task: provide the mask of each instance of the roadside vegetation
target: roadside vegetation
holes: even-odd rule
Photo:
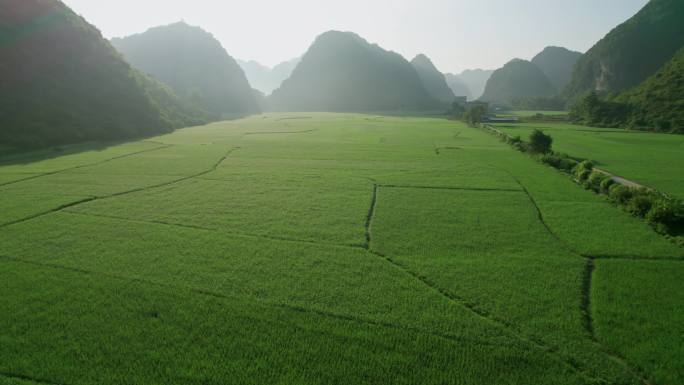
[[[571,154],[573,158],[591,160],[595,167],[615,175],[624,177],[641,185],[647,186],[671,196],[684,199],[684,178],[681,178],[681,165],[684,160],[684,152],[680,151],[684,143],[684,136],[656,133],[584,126],[550,120],[531,120],[522,117],[517,124],[502,123],[493,125],[499,130],[513,137],[518,136],[526,138],[535,130],[541,130],[554,138],[553,150],[559,153]]]
[[[553,138],[538,129],[533,129],[529,136],[529,140],[525,141],[519,136],[512,136],[494,127],[486,126],[486,130],[493,133],[518,150],[530,154],[540,162],[552,167],[572,177],[575,181],[586,189],[596,193],[606,195],[610,201],[636,217],[644,219],[658,232],[665,235],[672,236],[675,242],[684,246],[684,203],[679,199],[647,187],[626,185],[612,175],[604,171],[595,169],[593,162],[576,158],[564,153],[555,152],[552,148]]]

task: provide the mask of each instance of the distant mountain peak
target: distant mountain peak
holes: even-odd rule
[[[552,46],[547,46],[530,61],[541,69],[554,86],[558,92],[562,91],[571,81],[573,71],[576,63],[582,57],[582,53],[570,50],[564,47]]]
[[[10,44],[3,44],[0,56],[0,104],[0,142],[19,147],[38,147],[50,145],[75,143],[84,141],[121,139],[145,135],[157,135],[182,126],[206,122],[204,111],[184,102],[166,87],[135,70],[117,54],[111,44],[103,38],[100,32],[60,1],[28,0],[10,1],[9,12],[0,12],[1,40],[8,36],[24,36]],[[27,25],[36,25],[36,20],[45,20],[45,15],[52,15],[50,21],[31,31],[30,36],[20,34]]]
[[[447,75],[447,81],[456,96],[466,96],[470,99],[478,99],[484,92],[486,84],[494,70],[476,69],[467,69],[458,74],[450,75],[452,76]]]
[[[447,83],[446,78],[435,66],[431,60],[425,54],[418,54],[411,62],[418,74],[425,88],[432,97],[445,103],[450,103],[454,101],[455,97],[454,93]]]
[[[327,31],[316,38],[288,79],[284,81],[280,88],[274,91],[269,100],[275,109],[290,111],[359,111],[422,110],[432,108],[442,108],[426,91],[414,67],[399,54],[383,49],[376,44],[372,44],[353,32]]]
[[[283,62],[276,65],[271,68],[254,60],[244,61],[239,59],[237,63],[241,66],[251,85],[256,89],[266,95],[271,94],[275,89],[279,88],[283,81],[290,77],[300,60],[300,58],[295,58]]]
[[[488,81],[483,95],[480,99],[490,102],[507,104],[518,98],[533,97],[547,97],[554,96],[557,92],[551,82],[538,66],[529,61],[517,58],[511,60],[502,67],[494,72]]]
[[[217,118],[227,115],[255,113],[261,111],[251,87],[243,71],[236,61],[227,53],[219,41],[209,32],[181,21],[172,24],[150,28],[145,32],[127,37],[112,40],[113,45],[136,67],[167,84],[179,95],[193,100]]]
[[[446,73],[448,74],[444,74],[446,82],[449,87],[454,95],[454,96],[459,97],[465,96],[468,100],[473,98],[473,93],[464,80],[457,75],[450,73]]]
[[[434,64],[430,58],[424,54],[421,53],[414,57],[414,58],[411,62],[414,66],[418,66],[427,69],[434,71],[439,71]]]
[[[510,60],[503,66],[522,64],[530,62],[529,61],[519,58],[514,58]]]
[[[551,45],[550,46],[546,46],[538,55],[551,52],[565,52],[563,53],[571,52],[575,52],[581,54],[580,52],[573,51],[567,48],[561,46],[557,46]]]
[[[361,43],[369,43],[359,35],[353,32],[348,31],[330,30],[318,35],[314,41],[314,45],[317,44],[334,42],[347,41],[355,41]]]

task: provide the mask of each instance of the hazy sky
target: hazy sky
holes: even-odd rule
[[[316,36],[330,29],[353,31],[370,41],[403,55],[409,60],[418,53],[426,53],[443,72],[457,72],[470,68],[497,68],[515,57],[529,59],[548,45],[558,45],[584,52],[614,27],[635,14],[648,0],[222,0],[63,0],[67,4],[101,30],[107,38],[118,37],[145,31],[150,27],[184,20],[190,24],[199,26],[212,33],[233,57],[272,65],[303,54]]]

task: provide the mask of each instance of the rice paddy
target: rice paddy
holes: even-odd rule
[[[168,135],[130,143],[79,146],[0,159],[0,288],[0,384],[343,384],[674,384],[683,382],[680,283],[684,250],[594,194],[580,189],[567,178],[517,152],[486,133],[457,122],[434,118],[302,113],[259,116],[180,130]]]

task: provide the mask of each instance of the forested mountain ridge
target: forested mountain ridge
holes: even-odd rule
[[[0,145],[12,147],[37,147],[94,140],[112,140],[167,132],[175,128],[205,122],[203,114],[190,106],[184,104],[168,89],[134,70],[101,35],[98,30],[57,0],[6,0],[0,16]]]
[[[555,87],[558,92],[562,92],[571,81],[574,67],[577,62],[581,57],[582,53],[569,50],[563,47],[548,46],[530,61],[539,67]]]
[[[488,81],[483,96],[479,99],[489,102],[503,104],[508,104],[520,98],[529,98],[550,97],[554,96],[557,92],[545,74],[534,63],[521,59],[513,59],[501,68],[495,71]]]
[[[638,127],[651,127],[663,131],[673,131],[684,134],[684,47],[679,52],[654,75],[650,77],[639,86],[618,96],[616,101],[627,103],[632,106],[631,124]]]
[[[371,44],[354,33],[349,32],[329,31],[317,37],[289,78],[269,97],[269,101],[274,110],[287,111],[315,111],[348,112],[442,109],[444,104],[433,99],[425,89],[416,71],[410,63],[399,54],[385,50],[376,45]]]
[[[684,47],[655,74],[647,79],[641,84],[614,97],[605,97],[592,93],[578,101],[571,110],[571,117],[577,122],[590,125],[614,127],[620,126],[637,129],[642,129],[663,132],[684,133]]]
[[[245,115],[261,112],[251,87],[243,71],[238,64],[212,35],[198,27],[191,26],[183,22],[152,28],[143,33],[121,38],[112,39],[113,45],[137,68],[167,84],[180,96],[196,103],[211,113],[215,120],[227,115]]]
[[[438,70],[430,59],[425,54],[419,54],[410,62],[416,70],[425,88],[432,97],[445,103],[451,103],[455,100],[455,95],[449,86],[446,81],[445,75]]]
[[[572,100],[590,91],[607,92],[620,92],[638,85],[661,68],[684,44],[684,0],[651,0],[636,15],[614,29],[589,50],[576,64],[571,82],[564,91],[564,95]]]

